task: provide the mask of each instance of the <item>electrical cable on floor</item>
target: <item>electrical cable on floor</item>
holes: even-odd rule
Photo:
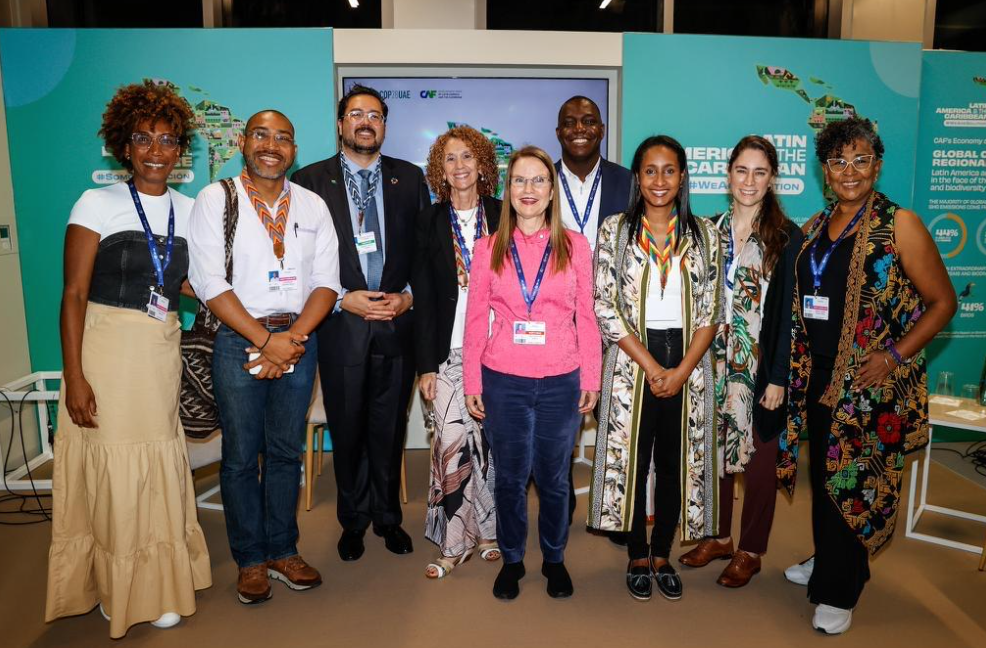
[[[959,457],[971,463],[978,474],[986,477],[986,440],[971,442],[965,451],[961,451],[950,448],[931,446],[934,451],[950,452],[959,455]]]
[[[0,516],[24,516],[36,518],[27,520],[7,521],[0,519],[0,526],[18,526],[41,523],[47,521],[51,522],[51,509],[42,503],[41,497],[51,498],[51,495],[42,495],[38,493],[27,457],[22,418],[25,403],[28,395],[36,390],[33,385],[21,399],[16,413],[14,405],[4,389],[0,389],[0,394],[3,398],[10,412],[11,420],[10,434],[8,447],[3,456],[2,477],[3,488],[8,494],[0,496],[0,504],[11,502],[20,502],[17,510],[0,510]],[[11,451],[14,444],[15,434],[18,430],[28,478],[31,484],[33,497],[12,492],[7,485],[6,478],[8,472],[7,468]],[[37,502],[37,507],[27,508],[32,499]]]

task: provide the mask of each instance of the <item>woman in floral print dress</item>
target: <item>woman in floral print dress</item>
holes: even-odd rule
[[[799,433],[808,429],[813,503],[812,520],[815,557],[807,592],[816,607],[812,626],[825,633],[838,634],[850,628],[853,610],[869,576],[868,559],[892,537],[898,508],[905,453],[927,443],[928,425],[926,364],[922,349],[948,322],[956,311],[956,295],[934,242],[916,214],[897,205],[873,188],[882,170],[884,147],[870,120],[853,118],[829,124],[816,138],[816,151],[826,182],[837,199],[805,225],[806,236],[796,265],[788,428],[780,441],[779,481],[790,491],[794,491]]]

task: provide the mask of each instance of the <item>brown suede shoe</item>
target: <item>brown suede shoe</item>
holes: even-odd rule
[[[267,574],[267,565],[261,564],[239,569],[237,585],[237,592],[239,601],[246,605],[260,603],[272,597],[272,593]]]
[[[730,563],[724,570],[717,580],[717,584],[731,588],[737,588],[745,586],[756,573],[760,572],[761,568],[761,560],[760,556],[750,554],[744,551],[737,551],[734,554]]]
[[[731,540],[725,545],[713,538],[705,538],[698,543],[698,545],[688,552],[679,557],[679,562],[687,566],[696,568],[705,566],[715,559],[729,559],[733,554],[733,544]]]
[[[271,578],[282,582],[292,589],[297,591],[310,589],[321,584],[322,580],[319,572],[304,561],[298,554],[283,559],[274,561],[267,561],[267,574]]]

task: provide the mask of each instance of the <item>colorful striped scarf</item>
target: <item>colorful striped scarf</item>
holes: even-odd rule
[[[246,169],[244,169],[240,178],[246,192],[261,222],[265,227],[273,243],[274,254],[278,260],[283,259],[285,251],[285,237],[287,218],[290,206],[290,184],[285,180],[284,189],[278,200],[276,210],[276,217],[272,217],[269,208],[260,193],[250,179]]]
[[[641,247],[659,269],[662,294],[666,286],[672,263],[672,255],[677,246],[677,238],[676,233],[678,218],[677,211],[673,210],[668,224],[668,228],[665,237],[663,249],[658,248],[657,240],[648,223],[646,216],[641,216],[641,230],[639,242]]]

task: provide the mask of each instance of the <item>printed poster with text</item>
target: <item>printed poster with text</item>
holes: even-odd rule
[[[956,396],[961,396],[963,385],[979,385],[986,349],[986,207],[986,53],[925,52],[923,62],[913,209],[922,216],[944,260],[959,300],[958,312],[950,324],[930,345],[928,351],[932,364],[929,387],[935,391],[940,370],[954,372],[953,387]]]
[[[676,137],[686,149],[689,161],[690,187],[694,209],[701,216],[724,211],[727,206],[726,167],[733,145],[746,134],[761,134],[777,146],[780,167],[775,187],[790,218],[801,224],[826,205],[821,167],[815,156],[814,137],[826,124],[855,115],[872,119],[886,144],[887,155],[878,187],[899,204],[907,204],[912,192],[921,49],[918,43],[891,43],[856,41],[647,34],[624,35],[622,158],[628,167],[638,144],[649,135],[661,133]]]
[[[287,115],[295,126],[298,151],[295,169],[333,154],[335,147],[332,32],[328,29],[0,29],[0,57],[27,324],[33,370],[51,371],[62,368],[58,330],[64,232],[72,206],[84,191],[126,180],[130,176],[105,148],[97,134],[106,105],[119,87],[147,79],[172,88],[191,103],[197,129],[189,150],[179,161],[168,180],[174,189],[192,198],[210,182],[240,174],[243,164],[237,141],[247,119],[260,109],[275,108]]]

